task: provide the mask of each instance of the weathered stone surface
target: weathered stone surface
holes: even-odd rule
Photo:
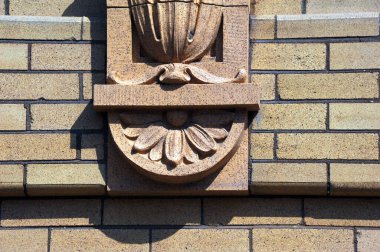
[[[302,43],[298,44],[288,43],[257,43],[252,46],[251,61],[251,68],[255,70],[320,70],[325,69],[326,61],[326,46],[323,44],[310,44]]]
[[[255,0],[255,2],[253,6],[253,11],[254,15],[266,15],[287,14],[301,14],[302,10],[301,9],[301,0],[270,0],[272,1],[264,0]]]
[[[23,166],[21,165],[0,165],[0,196],[4,197],[5,196],[23,196],[24,194],[23,183]]]
[[[60,200],[9,200],[3,201],[1,206],[2,214],[2,219],[1,224],[6,227],[17,226],[73,226],[96,225],[100,225],[101,213],[101,204],[100,200],[94,199],[64,199]]]
[[[92,164],[32,164],[27,166],[27,183],[26,187],[28,195],[33,196],[73,196],[82,195],[86,196],[93,195],[101,195],[105,194],[105,169],[104,165]]]
[[[83,93],[84,99],[89,100],[93,98],[93,85],[96,84],[104,84],[106,83],[106,79],[105,74],[90,74],[86,73],[84,74],[83,75]]]
[[[104,211],[104,224],[107,225],[199,225],[201,221],[201,203],[199,199],[127,199],[123,200],[115,199],[105,200]]]
[[[348,13],[342,14],[337,14],[292,15],[279,15],[277,18],[277,38],[302,38],[325,37],[348,37],[371,36],[379,36],[379,17],[378,13]]]
[[[25,130],[26,128],[26,110],[23,104],[0,104],[0,118],[2,118],[2,120],[0,120],[0,130]]]
[[[104,140],[105,136],[101,134],[83,134],[81,140],[81,159],[86,160],[102,160],[104,157]]]
[[[344,13],[367,12],[380,12],[380,0],[359,0],[361,1],[355,0],[308,0],[307,7],[307,13]]]
[[[27,70],[28,68],[28,48],[27,44],[11,44],[3,43],[1,44],[0,45],[0,69],[13,70]]]
[[[330,105],[330,129],[340,129],[363,130],[380,130],[380,103],[334,103]]]
[[[250,31],[250,39],[274,39],[275,31],[275,16],[271,15],[264,15],[266,16],[261,16],[251,17],[250,22],[251,22]]]
[[[327,191],[327,168],[326,164],[314,164],[292,163],[255,163],[253,167],[251,190],[252,193],[258,195],[326,195]]]
[[[27,252],[42,251],[47,251],[48,245],[48,229],[21,229],[17,230],[13,229],[7,230],[0,230],[0,242],[2,251],[23,251]]]
[[[178,231],[160,229],[162,230],[153,230],[152,237],[153,241],[152,248],[153,251],[163,251],[168,252],[183,251],[187,250],[192,251],[205,251],[211,248],[216,251],[234,251],[238,252],[243,251],[249,251],[249,231],[242,229],[182,229]]]
[[[5,135],[0,135],[0,150],[1,148],[0,157],[0,161],[19,160],[70,160],[76,158],[76,136],[72,134],[7,134]]]
[[[273,149],[274,145],[274,134],[272,133],[252,133],[251,136],[251,158],[254,159],[273,159],[274,157]]]
[[[301,199],[296,199],[284,198],[264,199],[244,198],[240,199],[236,198],[208,198],[204,200],[204,214],[205,224],[210,225],[251,225],[290,224],[298,225],[301,221]]]
[[[51,236],[51,251],[90,251],[94,250],[101,251],[149,251],[149,230],[111,229],[53,229]]]
[[[263,100],[274,100],[275,98],[275,75],[265,74],[252,74],[251,77],[251,81],[260,87],[260,99]]]
[[[358,241],[358,251],[379,251],[380,249],[380,230],[370,230],[361,229],[357,230],[358,233],[357,237]]]
[[[306,225],[333,226],[380,226],[380,213],[378,210],[380,207],[380,199],[357,199],[351,198],[347,199],[341,198],[322,198],[318,199],[305,199],[305,219]]]
[[[370,99],[379,97],[378,73],[334,73],[332,74],[280,74],[278,78],[279,94],[282,99],[290,99],[294,100],[299,99]]]
[[[379,152],[378,143],[378,134],[361,134],[349,133],[345,134],[333,133],[296,133],[294,134],[278,134],[278,150],[277,154],[280,159],[342,159],[353,160],[358,159],[363,160],[370,159],[368,160],[378,159]]]
[[[258,252],[269,251],[281,251],[285,252],[296,251],[354,251],[353,238],[353,231],[349,229],[281,229],[274,228],[272,229],[253,229],[253,250]]]
[[[331,164],[330,172],[331,188],[331,195],[338,196],[380,196],[380,164]]]

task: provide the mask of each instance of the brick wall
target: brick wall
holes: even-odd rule
[[[262,110],[255,116],[251,126],[251,197],[225,197],[113,198],[106,195],[113,193],[107,186],[107,125],[103,115],[93,111],[91,105],[92,83],[104,83],[105,47],[105,0],[8,0],[0,2],[0,31],[0,195],[4,197],[0,203],[0,251],[184,251],[380,251],[380,172],[379,149],[380,123],[380,99],[379,95],[380,51],[379,22],[380,0],[256,0],[252,4],[251,29],[251,65],[252,81],[262,85]]]

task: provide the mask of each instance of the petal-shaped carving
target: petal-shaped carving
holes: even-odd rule
[[[134,144],[134,150],[144,152],[152,149],[160,140],[160,139],[166,135],[168,131],[164,126],[162,123],[156,123],[143,130],[142,132]]]
[[[196,149],[202,153],[206,154],[216,150],[217,149],[217,145],[214,139],[210,136],[209,136],[207,132],[198,125],[192,125],[185,129],[186,136],[191,143]]]
[[[129,125],[128,127],[123,130],[124,134],[129,138],[134,139],[138,137],[141,133],[144,128],[146,128],[146,126],[140,125]]]
[[[204,127],[205,131],[212,137],[217,140],[224,140],[228,135],[228,134],[227,130],[223,128],[211,127]]]
[[[142,113],[130,111],[126,112],[124,112],[120,114],[120,119],[127,125],[145,125],[157,122],[162,121],[162,114],[161,112],[151,113]]]
[[[180,164],[183,158],[183,141],[184,143],[183,135],[181,130],[169,130],[169,131],[166,137],[165,144],[165,155],[168,160],[172,163],[176,165]]]
[[[149,158],[153,161],[157,161],[161,160],[163,156],[163,152],[165,140],[165,137],[163,137],[158,143],[157,145],[153,147],[149,154]]]
[[[200,84],[204,84],[215,83],[213,84],[222,83],[245,83],[248,75],[246,70],[242,69],[241,68],[235,78],[225,78],[214,75],[193,65],[187,65],[187,71],[192,78],[191,77],[191,82],[194,83]]]
[[[190,163],[195,163],[199,160],[199,156],[198,155],[189,144],[185,138],[184,132],[183,134],[184,142],[183,140],[184,146],[184,152],[183,150],[184,158]]]
[[[230,124],[233,120],[234,118],[234,114],[235,113],[222,110],[201,110],[193,113],[192,117],[192,121],[197,124],[199,124],[203,126],[218,126]]]
[[[134,79],[128,80],[122,78],[117,72],[113,71],[110,72],[107,77],[107,83],[109,84],[130,85],[143,85],[143,84],[147,85],[157,83],[158,79],[159,76],[164,73],[165,69],[161,66],[156,66],[158,67],[152,68],[146,72],[143,76],[140,76]]]

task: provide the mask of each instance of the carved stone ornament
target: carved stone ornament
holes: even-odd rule
[[[94,91],[94,105],[97,110],[107,111],[111,135],[120,152],[137,171],[156,181],[174,184],[180,184],[198,181],[222,169],[230,160],[239,148],[247,129],[247,111],[259,109],[257,85],[247,83],[248,51],[248,27],[247,23],[248,15],[241,17],[241,13],[247,13],[249,1],[201,0],[108,0],[108,66],[107,85],[96,85]]]

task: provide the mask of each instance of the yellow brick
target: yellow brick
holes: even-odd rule
[[[339,103],[335,104],[330,104],[330,129],[361,129],[376,130],[380,130],[380,103]]]
[[[28,68],[28,46],[25,44],[0,44],[0,69],[19,70],[27,70]]]
[[[200,214],[201,210],[200,199],[127,199],[125,200],[111,199],[105,201],[104,212],[104,224],[109,225],[188,225],[192,224],[193,225],[200,224],[201,218]]]
[[[253,129],[325,129],[326,127],[327,105],[323,104],[263,104],[258,114],[254,119],[253,125]]]
[[[236,252],[245,251],[249,251],[249,231],[241,229],[189,229],[171,230],[157,229],[153,231],[153,239],[152,250],[157,252],[198,251],[232,251]]]
[[[380,42],[370,42],[366,43],[334,43],[330,45],[330,49],[331,53],[330,59],[331,69],[371,69],[380,68]]]
[[[23,166],[21,165],[0,165],[0,195],[1,197],[8,196],[22,196],[24,195],[23,184]]]
[[[32,100],[36,99],[57,100],[74,100],[79,98],[79,79],[77,74],[29,74],[31,73],[24,74],[2,73],[0,76],[0,99],[7,100]]]
[[[68,229],[64,230],[56,229],[52,230],[51,241],[51,251],[149,251],[149,231],[147,230],[110,229]]]
[[[0,2],[0,15],[5,15],[6,14],[5,11],[5,1],[1,1],[3,2]]]
[[[99,129],[103,128],[103,120],[101,114],[96,112],[90,104],[38,104],[31,106],[31,111],[32,119],[31,128],[34,130],[54,130],[77,129]]]
[[[251,187],[253,194],[264,195],[326,195],[327,191],[327,169],[326,164],[316,164],[294,163],[257,163],[253,165],[252,183]]]
[[[289,74],[279,75],[278,79],[279,93],[281,99],[362,99],[379,98],[378,73],[338,73],[336,74]]]
[[[261,91],[260,96],[261,100],[274,100],[275,98],[275,75],[265,74],[255,74],[251,75],[251,82],[259,85],[261,89]]]
[[[26,252],[43,251],[47,251],[48,245],[48,229],[22,229],[16,230],[10,229],[12,230],[0,230],[0,242],[2,251],[22,251]]]
[[[267,15],[286,14],[301,14],[302,10],[301,9],[301,0],[255,0],[254,8],[253,13],[256,15]]]
[[[301,43],[297,44],[271,43],[257,43],[252,46],[252,69],[265,70],[320,70],[325,69],[326,61],[326,46],[323,44],[311,44]]]
[[[92,99],[92,88],[93,84],[104,84],[106,83],[106,79],[104,74],[84,74],[83,77],[83,87],[84,99]]]
[[[332,229],[334,230],[326,229],[253,229],[253,250],[257,252],[282,251],[282,252],[301,251],[354,251],[353,239],[353,231],[348,229]]]
[[[55,200],[6,200],[2,202],[1,211],[2,209],[2,217],[1,226],[69,226],[99,225],[101,217],[101,204],[100,200],[94,199],[59,199]]]
[[[367,230],[361,229],[357,231],[358,233],[358,251],[380,251],[380,230]]]
[[[359,134],[351,133],[347,134],[339,133],[334,134],[332,133],[306,133],[304,134],[278,134],[278,150],[277,154],[280,159],[354,159],[367,160],[378,159],[379,155],[378,142],[378,134]]]
[[[380,0],[307,0],[307,13],[345,13],[366,12],[380,12]]]
[[[0,135],[0,161],[15,160],[61,160],[76,159],[76,150],[75,135],[67,134],[8,134],[4,135]]]
[[[23,104],[1,104],[0,107],[0,118],[2,118],[0,121],[0,130],[25,130],[26,128],[26,109],[25,109]]]
[[[79,1],[73,0],[11,0],[9,8],[10,15],[19,15],[36,16],[37,13],[39,17],[40,16],[94,16],[105,16],[106,5],[104,0]]]
[[[251,17],[250,34],[250,38],[253,39],[274,39],[275,29],[275,16],[271,15],[264,15],[266,16],[261,16]]]
[[[331,164],[330,172],[331,188],[331,194],[335,196],[380,196],[380,164]]]
[[[375,36],[379,35],[379,17],[378,13],[353,13],[347,14],[324,14],[302,15],[280,15],[277,19],[277,38],[302,38],[325,37],[345,37],[368,36]]]
[[[104,70],[105,60],[105,52],[104,45],[97,44],[93,45],[89,44],[32,44],[32,69],[35,70]]]
[[[340,198],[321,198],[317,199],[305,199],[305,219],[306,225],[331,226],[380,226],[380,212],[378,211],[380,208],[380,199],[358,199],[352,198],[348,199]]]
[[[204,200],[204,217],[206,225],[265,225],[276,224],[280,225],[291,224],[298,225],[301,221],[301,200],[297,199],[283,198],[266,199],[262,198],[259,199],[249,198],[240,199],[236,198],[210,198]]]
[[[82,135],[81,144],[81,159],[86,160],[102,160],[104,157],[104,136],[100,134],[84,134]]]
[[[0,16],[0,34],[2,39],[12,39],[45,40],[81,40],[82,17],[52,17],[18,16]]]
[[[274,143],[274,134],[272,133],[252,133],[251,136],[251,158],[254,159],[273,159],[274,155],[273,151]]]
[[[86,196],[91,195],[101,195],[105,194],[105,169],[104,165],[92,164],[32,164],[27,166],[27,184],[26,186],[28,195],[33,196],[63,196],[82,195]]]

